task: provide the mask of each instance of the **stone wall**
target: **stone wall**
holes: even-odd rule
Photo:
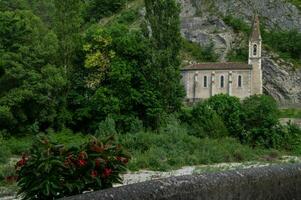
[[[184,86],[186,93],[186,100],[199,99],[206,99],[217,94],[227,94],[238,97],[243,99],[251,95],[251,70],[214,70],[216,71],[208,70],[189,70],[187,71],[182,71],[182,82]],[[239,74],[242,78],[242,86],[238,88],[238,78]],[[224,87],[222,88],[220,84],[221,76],[224,76]],[[206,76],[208,82],[207,87],[204,87],[204,76]],[[231,73],[231,85],[229,81],[230,71]],[[214,72],[214,82],[212,77]]]
[[[286,200],[301,199],[301,164],[293,164],[295,165],[265,167],[261,168],[253,168],[244,170],[215,173],[210,173],[201,175],[183,176],[151,181],[130,185],[105,190],[96,192],[88,193],[81,195],[65,198],[65,200],[215,200],[219,199],[228,200]]]

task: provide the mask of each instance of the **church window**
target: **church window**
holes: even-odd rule
[[[238,77],[238,87],[242,87],[242,76],[240,74]]]
[[[208,77],[206,76],[204,76],[204,81],[203,85],[206,89],[208,86]]]
[[[256,56],[257,54],[257,45],[255,43],[253,46],[253,55]]]
[[[220,87],[223,88],[224,88],[224,80],[225,82],[223,74],[220,78]]]

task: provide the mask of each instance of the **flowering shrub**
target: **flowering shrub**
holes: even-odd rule
[[[18,178],[17,182],[20,189],[18,193],[23,199],[53,199],[82,193],[82,192],[102,189],[112,187],[112,183],[121,183],[121,179],[120,174],[126,171],[126,165],[129,161],[129,157],[120,145],[116,144],[114,138],[110,137],[102,141],[92,138],[89,142],[84,144],[79,147],[73,147],[68,149],[64,146],[51,141],[45,136],[39,136],[34,143],[28,156],[23,155],[21,160],[17,162],[16,167]]]

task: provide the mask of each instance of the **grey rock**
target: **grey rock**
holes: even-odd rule
[[[275,98],[281,105],[286,106],[290,106],[294,107],[301,106],[301,69],[294,70],[290,64],[278,59],[273,56],[276,56],[270,53],[264,52],[264,56],[262,61],[263,71],[263,78],[264,88],[265,92]]]

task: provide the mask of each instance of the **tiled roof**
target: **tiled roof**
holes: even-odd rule
[[[243,63],[236,63],[227,62],[223,63],[200,63],[189,65],[183,68],[182,67],[182,71],[191,70],[229,70],[246,69],[252,69],[252,65],[250,65]]]
[[[259,18],[257,14],[254,18],[254,21],[252,27],[252,32],[250,37],[251,41],[256,41],[261,40],[260,25]]]

